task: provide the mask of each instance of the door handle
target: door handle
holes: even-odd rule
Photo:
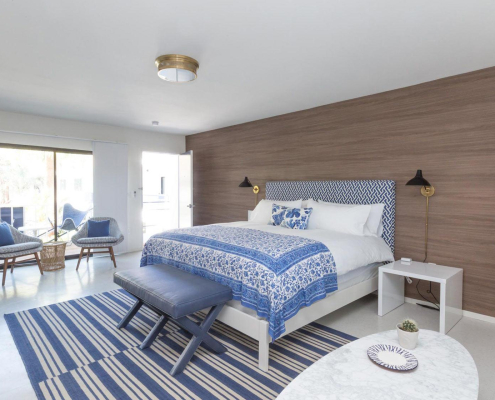
[[[196,206],[193,204],[188,204],[187,207],[189,208],[193,208]]]

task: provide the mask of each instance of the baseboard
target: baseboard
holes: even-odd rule
[[[463,310],[463,317],[474,318],[472,319],[480,320],[486,322],[495,324],[495,317],[489,316],[483,314],[471,312],[469,311]],[[405,297],[405,302],[407,303],[416,304],[431,305],[429,302],[422,300],[415,299],[413,298]]]

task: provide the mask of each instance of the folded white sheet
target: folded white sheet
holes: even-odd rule
[[[333,255],[337,268],[337,275],[339,276],[360,267],[377,262],[394,261],[393,253],[385,242],[381,237],[365,236],[359,236],[320,229],[306,230],[295,230],[283,228],[282,227],[243,221],[221,224],[221,225],[254,229],[285,235],[303,237],[319,241],[326,245]]]

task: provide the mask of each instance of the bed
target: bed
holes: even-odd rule
[[[344,204],[384,204],[382,220],[383,228],[381,237],[364,237],[318,229],[296,230],[245,221],[167,231],[149,238],[143,250],[141,266],[153,264],[168,264],[229,286],[233,289],[234,299],[227,305],[219,316],[219,320],[259,341],[259,368],[268,371],[269,343],[354,301],[376,290],[378,266],[393,260],[395,221],[395,182],[387,180],[362,180],[358,181],[299,181],[267,182],[266,187],[266,200],[287,201],[312,198],[316,200]]]

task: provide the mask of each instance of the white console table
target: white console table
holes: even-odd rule
[[[404,294],[405,286],[404,281],[406,277],[418,279],[432,282],[436,282],[440,284],[440,317],[439,332],[445,334],[462,318],[462,305],[463,273],[463,269],[413,261],[409,262],[396,261],[379,268],[379,289],[378,314],[382,316],[403,304],[405,300]]]

